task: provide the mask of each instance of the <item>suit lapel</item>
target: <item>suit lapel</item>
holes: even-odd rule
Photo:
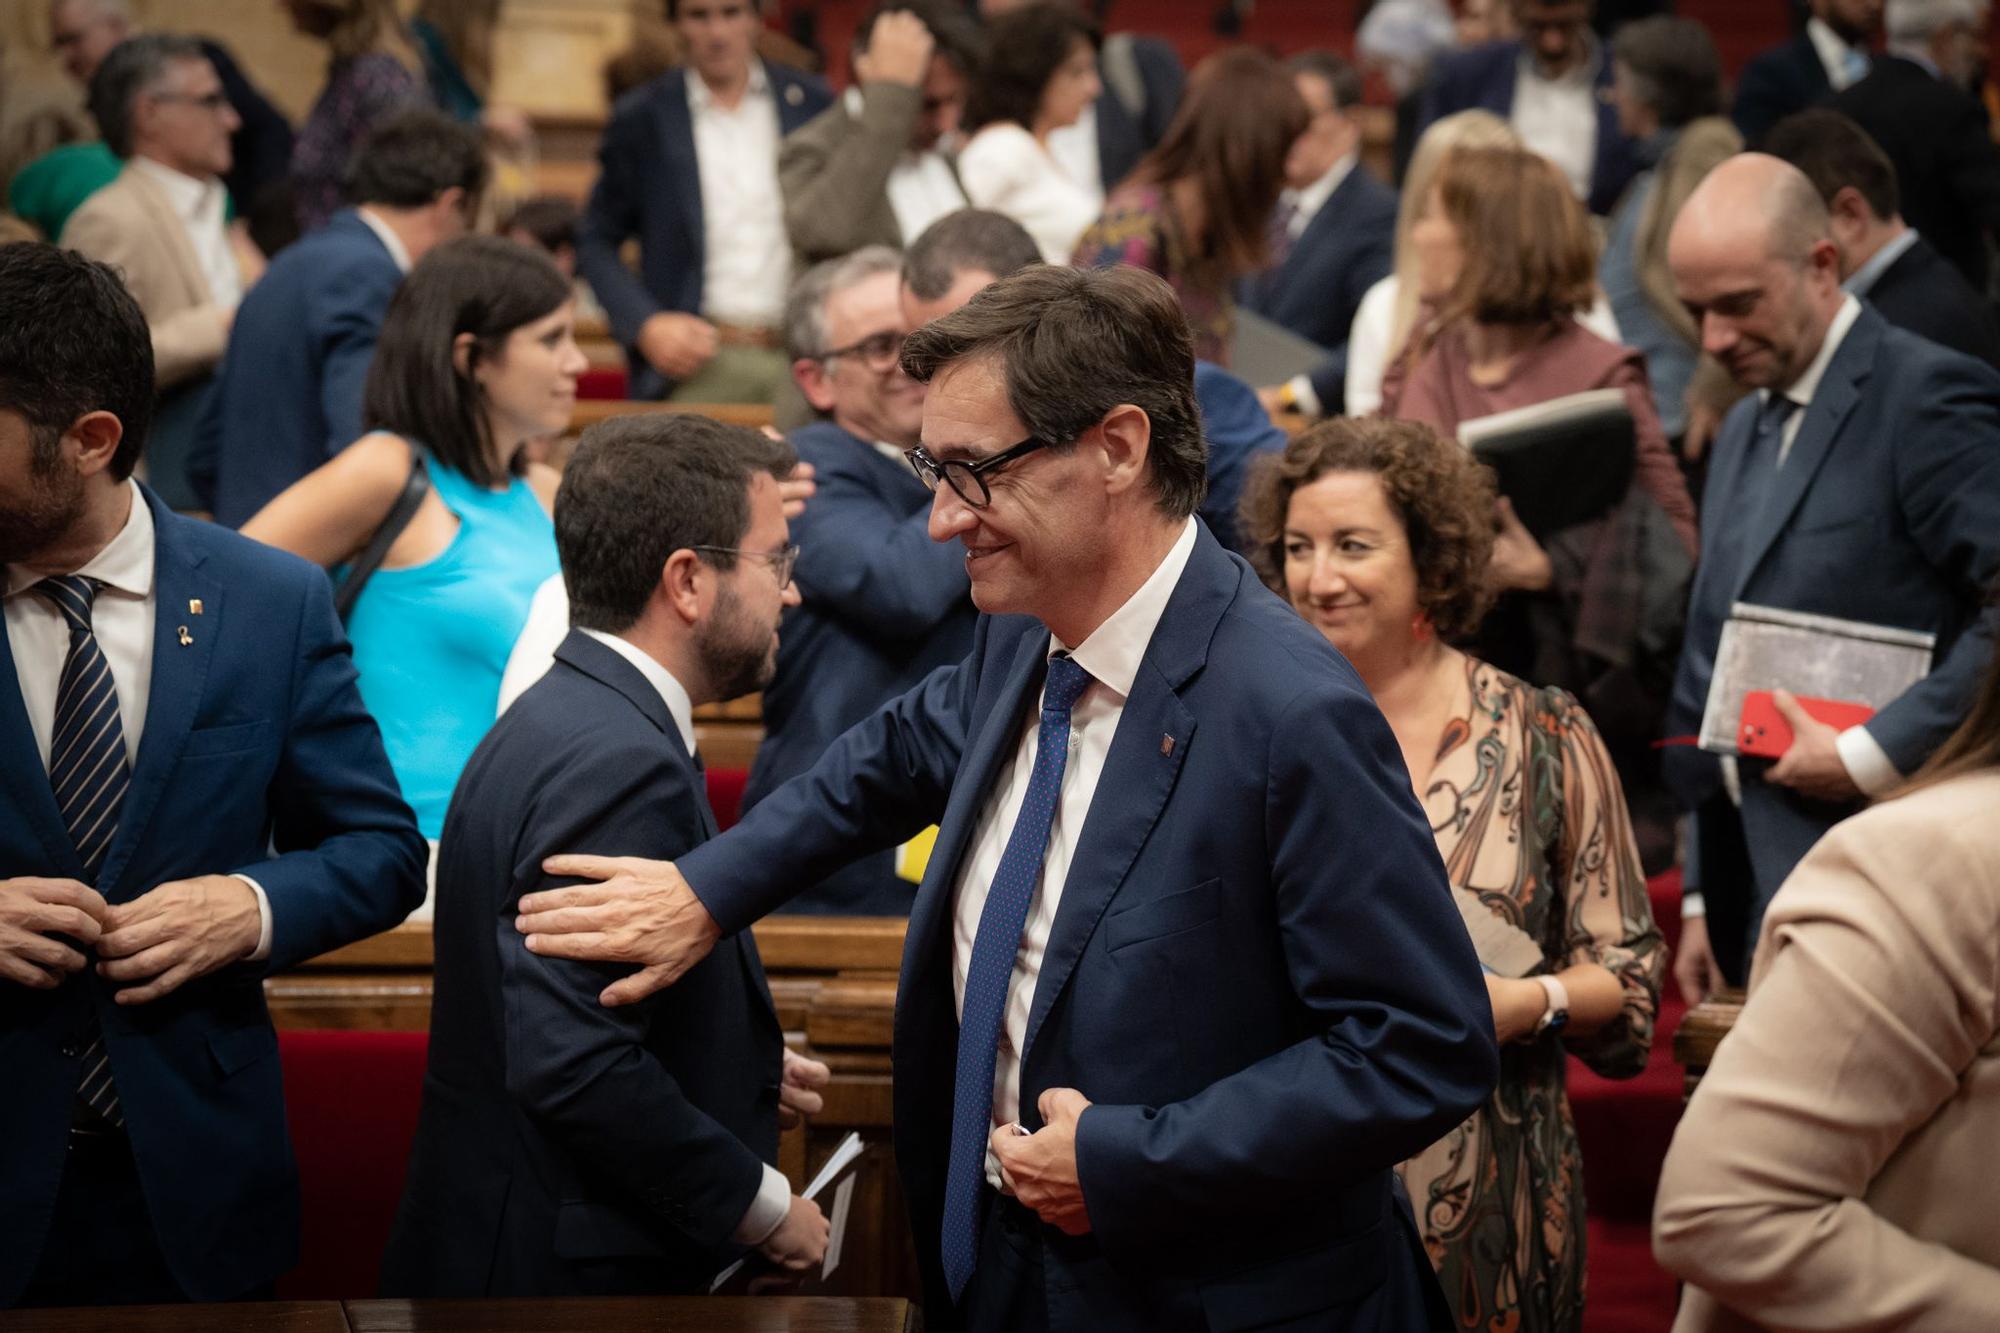
[[[237,628],[230,624],[225,589],[202,571],[205,553],[183,544],[184,526],[194,523],[172,514],[143,486],[140,493],[151,508],[155,526],[155,620],[151,678],[146,715],[131,782],[119,820],[119,825],[99,875],[99,883],[114,891],[175,769],[199,708],[217,639]],[[199,619],[190,615],[187,608],[198,598],[204,610]],[[181,630],[187,630],[187,642],[181,642]]]
[[[1814,476],[1824,463],[1844,423],[1859,401],[1861,384],[1867,376],[1880,341],[1880,319],[1863,309],[1832,359],[1814,393],[1757,522],[1751,532],[1732,598],[1739,601],[1750,579],[1802,501]]]
[[[665,79],[655,100],[668,179],[663,183],[675,193],[682,212],[684,228],[694,248],[697,264],[703,253],[703,218],[699,168],[693,136],[692,117],[688,102],[686,80],[692,76],[684,69],[671,72]]]
[[[72,878],[83,879],[86,875],[56,801],[45,767],[39,760],[35,737],[20,693],[18,673],[9,636],[0,623],[0,755],[8,756],[0,775],[0,786],[7,794],[10,817],[26,819],[46,852],[51,867]],[[18,873],[10,868],[0,875]]]

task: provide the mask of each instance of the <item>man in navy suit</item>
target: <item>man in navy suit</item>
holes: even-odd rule
[[[1186,1330],[1259,1326],[1397,1331],[1450,1325],[1393,1166],[1473,1111],[1498,1068],[1484,983],[1393,737],[1354,671],[1193,518],[1205,480],[1188,328],[1171,289],[1141,270],[1034,267],[992,285],[961,310],[910,335],[903,366],[929,387],[918,466],[934,490],[931,536],[960,542],[980,618],[971,653],[845,734],[813,769],[674,866],[565,855],[547,868],[610,882],[538,893],[520,904],[531,951],[547,956],[612,955],[647,967],[607,989],[607,1003],[644,995],[829,867],[936,821],[941,829],[909,922],[894,1032],[895,1139],[933,1325],[949,1329]]]
[[[900,306],[902,255],[879,245],[813,267],[795,285],[788,308],[787,338],[797,384],[823,418],[790,436],[801,459],[814,467],[815,495],[793,527],[801,553],[795,576],[803,603],[786,615],[777,672],[761,698],[766,732],[743,795],[746,810],[813,765],[838,736],[940,666],[960,660],[970,646],[975,615],[963,564],[926,534],[930,496],[903,457],[920,438],[924,389],[900,370],[899,357],[908,326]],[[794,897],[790,911],[901,916],[908,912],[916,884],[898,874],[895,852],[879,852],[841,869]]]
[[[831,93],[820,79],[756,59],[753,44],[762,21],[754,0],[669,0],[668,11],[687,49],[688,67],[672,70],[620,99],[600,144],[601,173],[589,199],[579,237],[579,267],[608,314],[613,332],[627,348],[633,398],[659,399],[671,392],[693,401],[769,401],[786,374],[779,330],[792,262],[777,171],[779,142],[830,106]],[[627,269],[619,249],[634,237],[640,245],[640,274]]]
[[[1486,44],[1439,57],[1426,83],[1416,133],[1444,116],[1478,107],[1508,119],[1528,147],[1555,162],[1593,213],[1608,214],[1637,167],[1629,141],[1620,130],[1616,112],[1604,94],[1611,82],[1612,63],[1591,28],[1592,0],[1510,0],[1520,37]]]
[[[1666,727],[1670,736],[1697,733],[1709,693],[1718,641],[1732,604],[1741,602],[1936,634],[1931,672],[1863,724],[1840,730],[1805,715],[1787,693],[1777,697],[1796,739],[1776,762],[1715,756],[1684,745],[1670,748],[1667,778],[1693,820],[1686,872],[1696,917],[1685,922],[1676,978],[1695,1003],[1722,977],[1741,982],[1765,907],[1795,864],[1829,826],[1913,773],[1962,720],[1994,648],[1994,613],[1980,609],[2000,567],[2000,372],[1899,329],[1840,289],[1839,261],[1824,205],[1804,174],[1775,157],[1746,153],[1721,164],[1691,195],[1670,233],[1668,259],[1678,294],[1696,316],[1704,347],[1751,393],[1726,418],[1717,436],[1704,499],[1703,546]]]
[[[0,675],[0,1064],[9,1072],[0,1118],[8,1165],[0,1180],[0,1306],[225,1300],[263,1292],[298,1259],[299,1199],[263,976],[395,924],[423,899],[426,849],[361,700],[322,571],[222,529],[176,516],[131,478],[152,413],[152,347],[143,315],[109,269],[55,247],[18,244],[0,255],[0,544],[6,633]]]
[[[343,449],[361,435],[363,389],[383,316],[405,272],[432,247],[464,233],[475,210],[488,172],[478,133],[432,111],[408,111],[376,128],[350,162],[346,188],[353,206],[336,214],[328,224],[282,252],[239,306],[189,471],[218,521],[237,528],[280,492]]]
[[[1809,0],[1810,15],[1802,32],[1781,45],[1756,56],[1744,66],[1736,86],[1731,114],[1749,146],[1759,149],[1764,134],[1786,116],[1821,103],[1864,78],[1870,67],[1869,44],[1883,17],[1883,0]]]
[[[1267,405],[1295,408],[1311,416],[1338,415],[1343,407],[1347,343],[1356,310],[1367,290],[1391,271],[1398,198],[1359,163],[1360,126],[1349,112],[1362,101],[1361,79],[1350,65],[1328,52],[1308,50],[1288,62],[1296,85],[1312,116],[1307,131],[1294,144],[1286,162],[1287,188],[1281,198],[1274,231],[1274,265],[1242,283],[1240,303],[1327,349],[1330,355],[1308,374],[1298,376],[1267,397]]]
[[[820,1262],[829,1228],[816,1203],[794,1197],[775,1163],[781,1102],[815,1110],[826,1067],[787,1055],[754,940],[746,930],[724,941],[677,986],[631,1008],[604,1008],[597,995],[622,970],[531,955],[510,925],[519,896],[554,882],[539,867],[543,856],[574,847],[676,858],[717,833],[694,746],[693,707],[757,690],[771,677],[781,608],[797,603],[778,484],[797,459],[785,443],[699,416],[624,418],[590,428],[565,472],[554,519],[573,625],[550,670],[503,715],[472,756],[453,798],[440,849],[435,994],[422,1114],[384,1270],[383,1291],[398,1296],[465,1297],[696,1293],[748,1246],[793,1269]]]

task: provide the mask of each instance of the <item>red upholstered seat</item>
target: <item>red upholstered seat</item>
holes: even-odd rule
[[[725,830],[733,826],[740,817],[742,800],[749,772],[742,769],[708,769],[706,776],[707,793],[719,827]]]
[[[577,397],[581,400],[620,401],[628,398],[629,380],[627,371],[622,367],[594,367],[583,372],[578,378]]]

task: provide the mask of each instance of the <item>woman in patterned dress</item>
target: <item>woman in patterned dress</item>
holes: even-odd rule
[[[1264,467],[1245,494],[1242,522],[1252,561],[1268,584],[1325,633],[1365,680],[1397,736],[1453,885],[1532,944],[1526,975],[1482,952],[1502,1055],[1500,1083],[1485,1109],[1401,1167],[1425,1240],[1460,1328],[1484,1330],[1580,1329],[1584,1298],[1584,1190],[1579,1148],[1564,1088],[1568,1054],[1609,1078],[1638,1075],[1648,1057],[1665,950],[1651,912],[1620,785],[1596,729],[1572,696],[1521,681],[1449,645],[1475,628],[1494,584],[1529,573],[1546,558],[1495,495],[1489,474],[1466,451],[1421,424],[1378,419],[1329,421],[1304,433]]]

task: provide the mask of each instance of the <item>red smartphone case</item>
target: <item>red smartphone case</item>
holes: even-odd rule
[[[1778,711],[1772,691],[1752,691],[1745,696],[1738,731],[1738,751],[1742,756],[1777,759],[1792,745],[1793,731]],[[1841,730],[1863,723],[1873,717],[1876,710],[1864,704],[1845,701],[1799,696],[1796,702],[1813,718]]]

